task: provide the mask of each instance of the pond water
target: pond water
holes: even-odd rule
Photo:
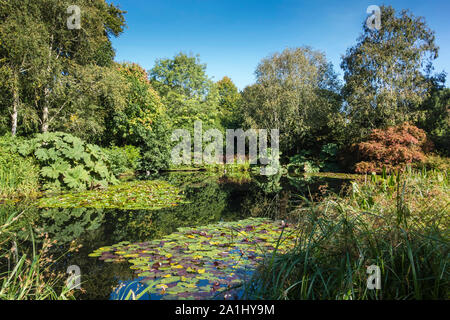
[[[114,245],[125,241],[129,243],[140,243],[162,238],[175,232],[180,228],[213,225],[222,222],[238,221],[251,217],[263,217],[276,220],[287,219],[291,208],[301,203],[301,196],[316,197],[326,190],[338,192],[346,180],[309,176],[294,177],[280,176],[266,177],[240,173],[227,175],[205,172],[175,172],[159,175],[157,179],[166,181],[182,190],[188,203],[182,203],[177,206],[158,210],[131,210],[80,208],[68,209],[47,209],[27,208],[29,218],[36,231],[48,233],[50,239],[58,241],[50,250],[55,257],[64,256],[56,263],[56,268],[65,272],[68,266],[75,265],[81,269],[82,291],[76,289],[76,298],[81,299],[117,299],[124,298],[130,290],[138,293],[146,287],[128,261],[117,263],[106,262],[90,255],[97,249]],[[71,245],[80,247],[78,251],[63,255]],[[144,294],[141,299],[160,299],[158,295]]]

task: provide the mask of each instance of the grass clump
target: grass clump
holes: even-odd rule
[[[10,199],[16,199],[36,196],[39,192],[39,168],[32,159],[23,157],[12,151],[15,142],[14,138],[8,136],[0,138],[0,202]]]
[[[346,196],[330,196],[319,203],[309,202],[292,213],[301,231],[295,248],[284,254],[275,254],[273,259],[262,264],[246,289],[248,297],[267,299],[327,299],[348,300],[371,299],[449,299],[449,247],[448,243],[449,207],[450,200],[448,175],[444,172],[407,170],[404,174],[378,176],[372,175],[354,183]],[[381,290],[367,290],[367,268],[372,265],[380,266],[381,272]]]
[[[27,225],[24,212],[14,208],[2,207],[0,211],[0,300],[64,300],[73,299],[73,291],[68,288],[65,281],[67,275],[53,271],[55,265],[59,259],[54,258],[49,252],[50,248],[55,245],[55,241],[51,241],[46,234],[38,235],[43,240],[39,246],[31,229],[23,227]],[[22,233],[21,240],[17,237],[18,232]],[[24,245],[27,242],[31,243],[31,247]]]

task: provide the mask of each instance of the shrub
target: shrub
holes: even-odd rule
[[[111,165],[111,169],[112,173],[116,176],[123,174],[134,173],[139,167],[141,158],[140,153],[140,149],[136,147],[132,146],[128,146],[122,147],[113,146],[113,147],[102,149],[107,154],[109,161]]]
[[[450,156],[450,88],[440,89],[442,88],[435,88],[431,93],[430,97],[424,103],[421,108],[423,110],[421,119],[418,120],[418,125],[427,132],[429,137],[435,145],[435,151],[443,155]]]
[[[320,171],[331,172],[335,172],[339,170],[339,165],[338,167],[337,160],[338,147],[335,143],[330,143],[323,146],[320,153],[315,157],[311,151],[303,151],[296,155],[290,158],[288,166],[293,168],[297,171],[309,173],[315,173]]]
[[[26,197],[35,195],[39,189],[39,170],[38,168],[31,159],[26,159],[18,155],[5,150],[0,147],[0,198],[12,198],[25,196]]]
[[[63,189],[72,190],[83,190],[100,186],[104,187],[110,183],[115,183],[116,179],[110,171],[110,165],[108,157],[98,146],[86,143],[80,139],[69,134],[58,132],[50,133],[39,134],[34,138],[18,145],[17,150],[22,156],[33,156],[40,167],[40,177],[44,190],[59,190]]]
[[[11,198],[33,196],[39,191],[39,169],[38,167],[31,158],[25,158],[13,152],[14,147],[19,139],[7,135],[0,138],[0,198]]]
[[[425,159],[424,151],[431,150],[431,144],[427,138],[426,133],[420,129],[407,123],[397,127],[390,127],[386,129],[374,129],[370,135],[367,141],[359,143],[356,147],[358,155],[358,159],[363,160],[356,164],[355,170],[357,173],[380,172],[385,168],[389,171],[402,168],[407,164],[416,163],[422,163]]]
[[[446,171],[450,171],[450,158],[446,157],[442,157],[438,155],[427,155],[425,160],[422,165],[427,169],[434,170]]]
[[[320,164],[318,160],[314,160],[312,156],[310,151],[303,151],[298,154],[290,158],[289,161],[288,168],[294,168],[294,171],[297,172],[315,173],[320,171]]]

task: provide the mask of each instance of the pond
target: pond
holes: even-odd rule
[[[222,299],[228,290],[222,290],[248,277],[261,256],[254,248],[258,243],[264,249],[272,249],[282,231],[289,238],[288,230],[281,224],[281,220],[289,221],[289,210],[303,201],[301,197],[319,197],[327,191],[339,192],[347,180],[335,178],[315,176],[288,177],[279,175],[271,177],[255,176],[248,173],[174,172],[162,174],[155,178],[178,188],[184,199],[175,205],[154,210],[146,209],[100,208],[25,208],[26,214],[35,231],[48,234],[49,238],[56,241],[51,250],[52,255],[64,257],[56,263],[56,268],[63,272],[71,265],[79,266],[81,272],[82,290],[76,290],[76,299],[125,299],[131,291],[137,294],[149,286],[155,287],[139,299],[184,298],[215,298]],[[79,247],[78,251],[65,254],[71,246]],[[239,297],[239,290],[231,291],[234,298]]]

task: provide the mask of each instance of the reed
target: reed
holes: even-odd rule
[[[345,300],[386,299],[449,299],[449,252],[448,237],[450,192],[447,172],[421,170],[416,172],[408,168],[404,173],[389,175],[385,172],[380,176],[373,175],[354,182],[346,196],[333,195],[316,204],[304,198],[305,204],[293,212],[291,216],[298,225],[298,235],[296,247],[285,254],[276,253],[263,263],[245,288],[246,296],[258,299],[322,299]],[[368,290],[367,285],[367,267],[373,265],[379,266],[381,270],[381,290]]]

